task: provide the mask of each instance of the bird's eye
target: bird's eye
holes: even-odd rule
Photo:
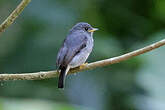
[[[88,27],[85,27],[85,30],[88,31]]]

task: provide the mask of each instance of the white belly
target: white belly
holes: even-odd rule
[[[93,38],[90,38],[87,42],[86,47],[79,52],[81,53],[79,53],[73,58],[69,64],[70,67],[73,68],[79,66],[84,63],[85,63],[85,62],[90,54],[92,50],[93,46]]]

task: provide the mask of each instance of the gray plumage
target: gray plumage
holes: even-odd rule
[[[82,22],[81,22],[79,23],[78,23],[74,26],[73,27],[69,32],[69,33],[64,41],[62,46],[59,51],[57,56],[57,60],[56,63],[59,70],[61,70],[60,73],[58,85],[58,88],[63,88],[64,86],[65,77],[70,68],[78,67],[79,66],[84,63],[87,59],[92,50],[93,46],[93,32],[98,29],[94,28],[92,28],[92,26],[90,24]]]

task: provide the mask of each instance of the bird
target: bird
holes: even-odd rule
[[[57,56],[56,62],[57,70],[60,73],[58,81],[58,88],[64,88],[65,80],[65,78],[68,72],[71,68],[74,68],[84,64],[86,61],[88,57],[92,51],[94,45],[93,34],[94,31],[98,30],[98,28],[94,28],[89,24],[85,22],[80,22],[78,23],[72,27],[68,34],[64,40],[62,46],[59,50]]]

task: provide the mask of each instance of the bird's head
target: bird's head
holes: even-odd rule
[[[93,32],[98,30],[98,28],[94,28],[89,24],[84,22],[80,22],[78,23],[74,26],[73,27],[71,30],[71,32],[75,31],[73,32],[77,31],[86,32],[84,33],[92,34]]]

